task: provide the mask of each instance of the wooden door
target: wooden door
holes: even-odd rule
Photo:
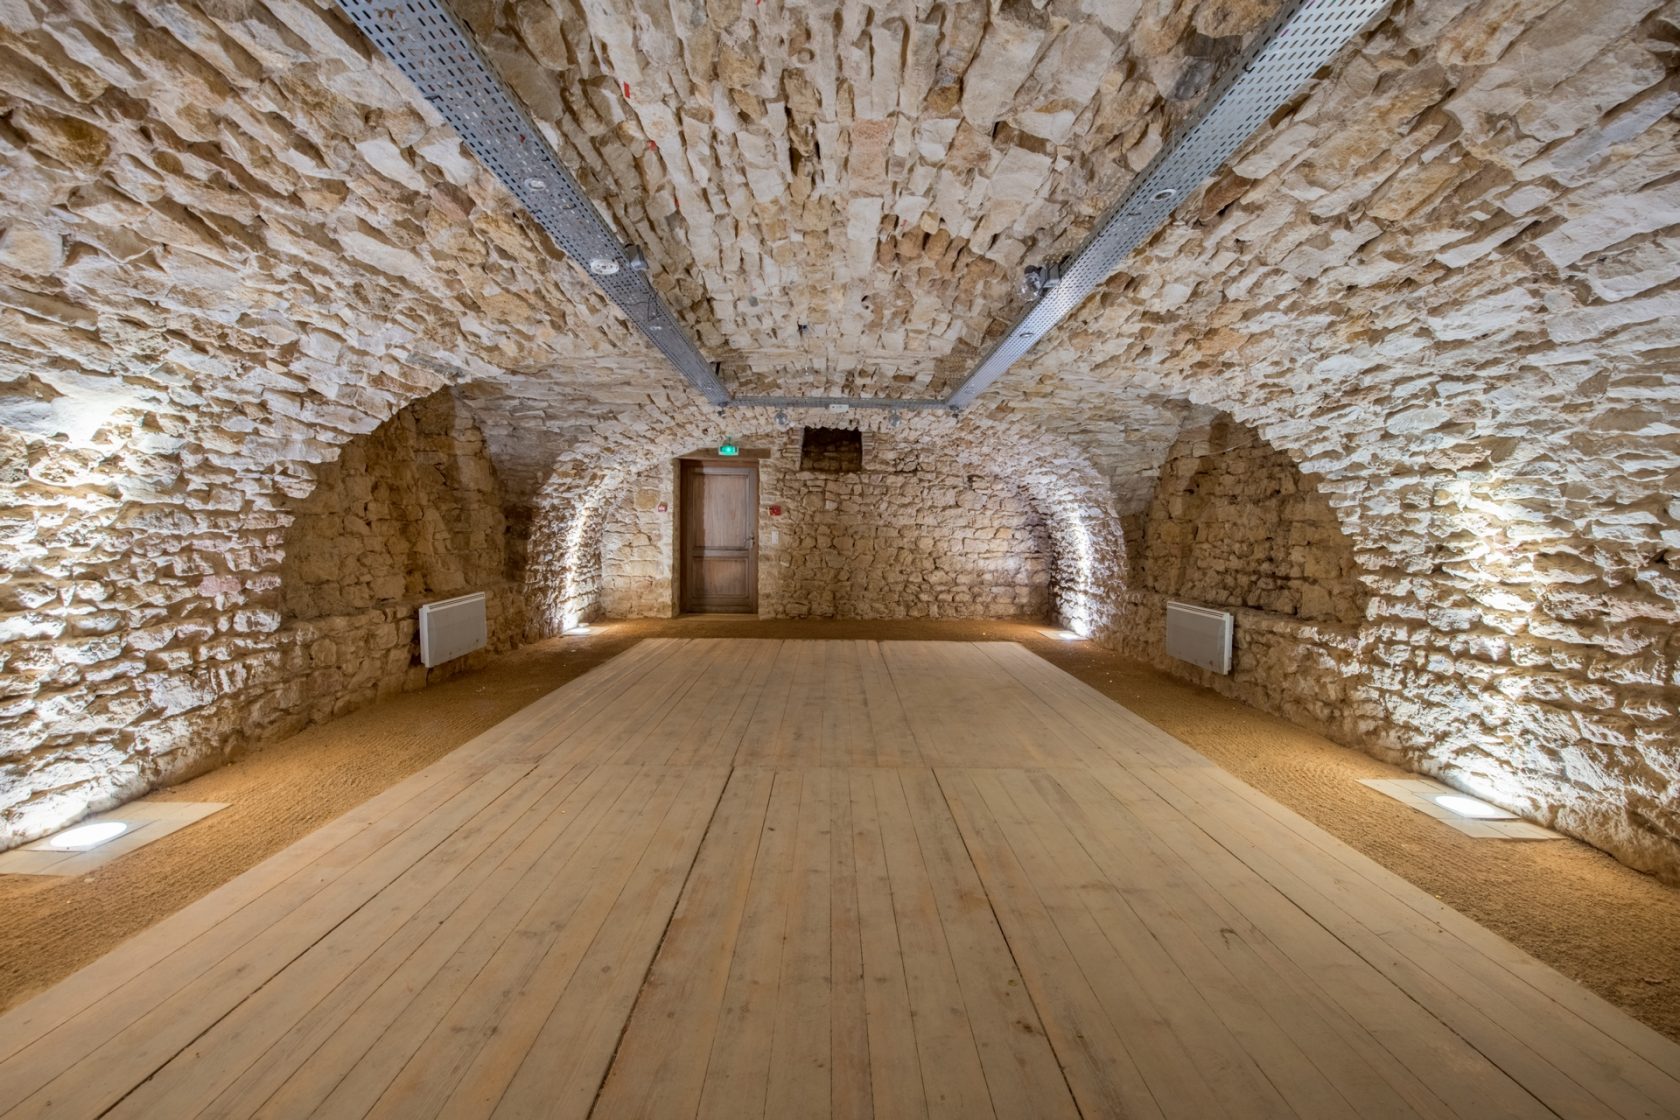
[[[757,464],[683,460],[682,464],[681,515],[681,562],[682,604],[684,611],[700,613],[757,613],[757,550],[756,542],[758,477]]]

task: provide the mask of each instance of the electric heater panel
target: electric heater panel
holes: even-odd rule
[[[1179,602],[1168,602],[1166,610],[1166,626],[1165,649],[1170,656],[1220,674],[1229,674],[1231,667],[1232,641],[1234,620],[1232,613]]]
[[[428,669],[484,647],[487,643],[486,597],[482,592],[424,605],[419,609],[419,628],[422,662]]]

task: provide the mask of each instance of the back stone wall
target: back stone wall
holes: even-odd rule
[[[976,473],[940,450],[872,432],[864,434],[863,463],[860,471],[808,470],[801,468],[801,431],[796,428],[773,437],[760,467],[760,616],[767,617],[900,618],[1045,618],[1052,611],[1054,554],[1048,526],[1019,485],[998,475]],[[605,518],[602,541],[600,609],[608,617],[669,617],[677,607],[671,572],[675,526],[675,463],[662,463],[640,474]],[[772,504],[783,509],[780,517],[768,514]]]

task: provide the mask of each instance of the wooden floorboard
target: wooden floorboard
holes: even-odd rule
[[[0,1115],[22,1117],[945,1117],[1680,1117],[1680,1048],[1232,777],[1129,711],[1012,643],[668,640],[641,642],[0,1018]]]

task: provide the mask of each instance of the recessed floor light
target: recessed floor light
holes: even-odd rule
[[[211,815],[226,807],[223,803],[174,801],[161,798],[145,798],[125,804],[114,815],[97,815],[51,835],[0,854],[0,875],[13,874],[56,876],[77,876],[150,844]]]
[[[117,838],[127,832],[130,826],[123,821],[103,821],[70,828],[50,838],[47,842],[50,847],[57,850],[86,851]]]
[[[1528,821],[1495,805],[1467,795],[1434,780],[1419,778],[1358,778],[1358,782],[1413,809],[1456,831],[1475,838],[1517,840],[1545,840],[1562,839],[1561,834]]]
[[[1460,794],[1443,794],[1433,797],[1435,803],[1451,812],[1473,819],[1514,819],[1516,815],[1491,804]]]

